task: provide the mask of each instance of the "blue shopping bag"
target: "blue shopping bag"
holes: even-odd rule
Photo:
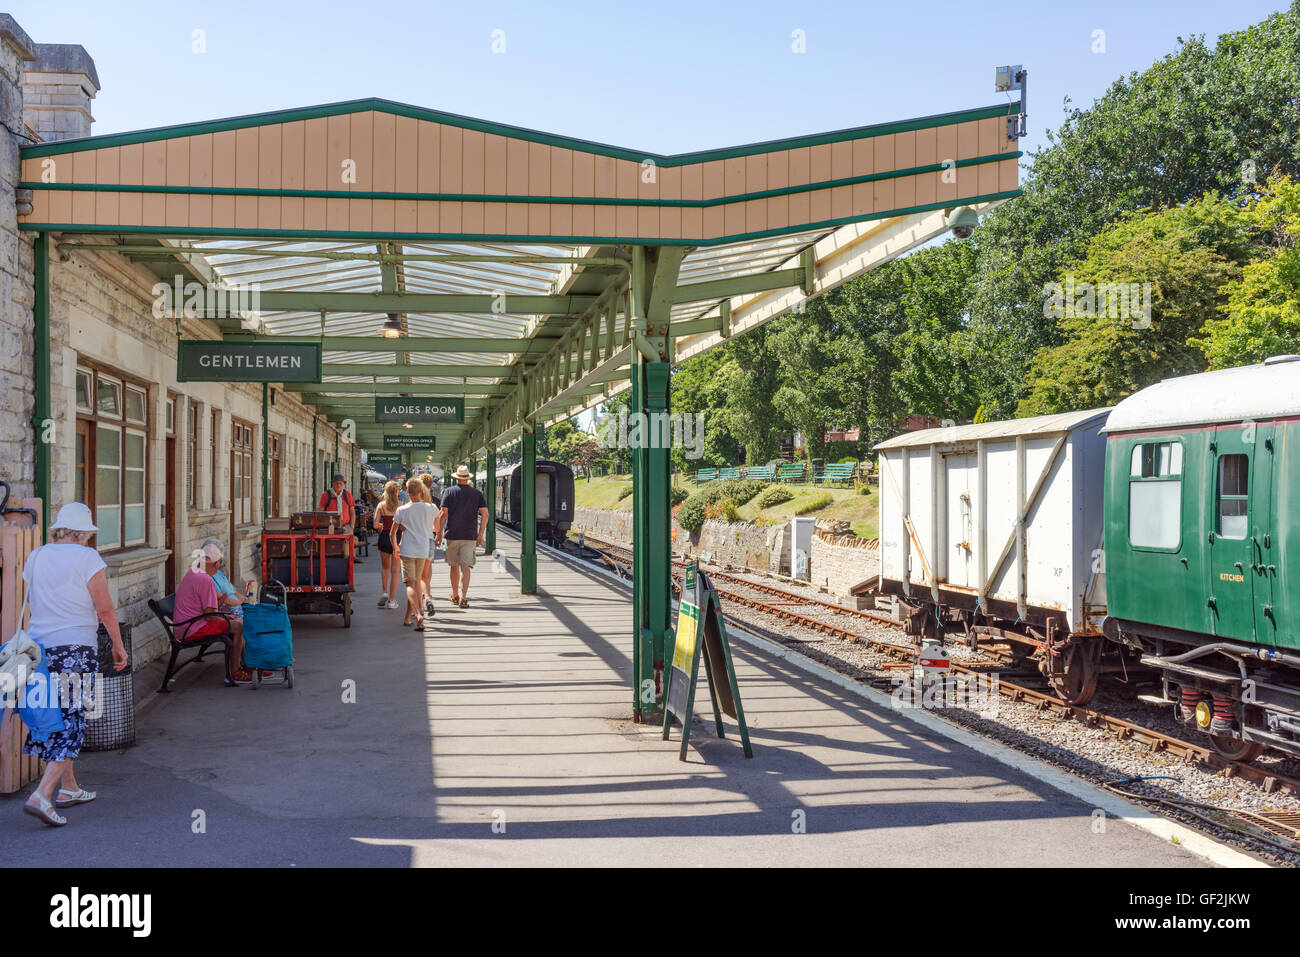
[[[287,608],[282,604],[261,602],[257,604],[243,604],[244,656],[245,665],[250,669],[273,670],[287,667],[293,664],[291,625]]]

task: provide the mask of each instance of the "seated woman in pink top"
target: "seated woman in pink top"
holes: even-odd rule
[[[213,577],[220,565],[223,553],[217,545],[208,544],[202,548],[203,568],[192,567],[184,576],[177,590],[174,603],[173,622],[185,622],[207,614],[207,618],[177,627],[177,638],[182,641],[192,641],[213,635],[224,634],[228,629],[232,639],[232,672],[229,677],[236,683],[244,684],[251,683],[253,678],[250,672],[242,666],[243,639],[242,632],[242,621],[227,616],[220,611],[221,605]]]

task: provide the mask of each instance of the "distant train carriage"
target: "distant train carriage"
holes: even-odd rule
[[[1171,379],[1139,392],[1118,404],[1108,419],[1105,533],[1109,604],[1105,632],[1112,640],[1142,653],[1141,663],[1162,673],[1166,697],[1175,700],[1178,719],[1201,730],[1220,753],[1246,760],[1267,746],[1300,755],[1300,357],[1280,356],[1258,365]]]
[[[566,465],[548,460],[537,460],[535,490],[537,539],[558,546],[563,543],[572,524],[575,492],[573,471]],[[521,530],[522,465],[518,465],[497,478],[494,507],[497,521],[517,530]]]

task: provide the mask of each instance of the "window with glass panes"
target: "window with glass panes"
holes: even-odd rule
[[[148,393],[145,385],[105,369],[82,365],[76,370],[76,397],[77,419],[75,442],[74,484],[76,497],[91,508],[98,528],[97,547],[103,552],[145,543],[146,535],[146,453],[148,437],[147,414]]]
[[[254,430],[252,425],[237,419],[232,419],[231,466],[232,483],[231,504],[235,525],[244,525],[253,522],[252,504],[253,500],[253,470]]]

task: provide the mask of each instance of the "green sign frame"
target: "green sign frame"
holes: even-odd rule
[[[441,423],[464,424],[465,402],[464,397],[406,397],[376,396],[375,401],[375,421],[393,423]]]
[[[686,580],[682,591],[672,661],[668,670],[668,686],[665,701],[662,740],[669,740],[672,721],[675,716],[683,726],[679,760],[686,761],[692,714],[702,650],[718,738],[725,738],[722,717],[723,710],[737,721],[746,759],[753,756],[725,626],[720,598],[706,574],[699,573],[696,561],[686,566]]]
[[[320,383],[323,376],[323,350],[320,342],[277,342],[265,340],[250,342],[230,342],[219,340],[178,340],[177,381],[240,382],[291,382]]]
[[[385,450],[418,451],[436,451],[436,441],[434,436],[428,435],[384,435],[383,446]]]
[[[383,453],[367,452],[367,464],[399,465],[404,464],[405,458],[403,455],[395,453]]]

